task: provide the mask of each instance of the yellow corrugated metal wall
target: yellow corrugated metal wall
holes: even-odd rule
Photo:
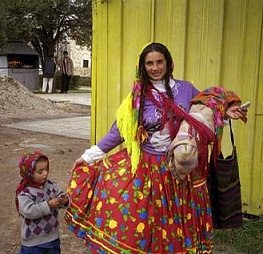
[[[249,109],[248,123],[235,122],[234,127],[239,158],[244,212],[263,215],[263,74],[263,0],[107,0],[93,0],[93,15],[92,86],[92,143],[96,143],[108,130],[114,120],[117,107],[130,90],[134,79],[136,62],[143,45],[151,41],[157,41],[166,44],[171,51],[175,64],[174,76],[178,79],[183,79],[193,82],[197,88],[201,89],[216,84],[238,92],[243,101],[250,100],[253,106]],[[229,150],[229,145],[225,138],[224,143]]]

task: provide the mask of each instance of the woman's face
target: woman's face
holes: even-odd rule
[[[150,79],[154,81],[162,80],[163,79],[167,69],[167,63],[165,58],[163,54],[159,52],[155,51],[148,53],[145,58],[145,66],[146,72],[149,78]]]

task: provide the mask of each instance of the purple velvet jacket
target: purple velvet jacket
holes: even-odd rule
[[[148,138],[141,146],[142,150],[146,151],[153,154],[165,154],[167,149],[171,142],[169,132],[167,128],[160,130],[161,122],[162,110],[157,107],[150,99],[146,97],[143,110],[143,125],[148,134]],[[175,103],[183,108],[188,112],[190,108],[190,102],[193,97],[200,92],[190,83],[185,81],[175,80],[171,80],[170,84],[174,98]],[[116,123],[115,121],[109,132],[101,139],[97,145],[102,151],[106,153],[124,141],[117,127]],[[153,92],[155,99],[160,100],[159,96],[157,92]]]

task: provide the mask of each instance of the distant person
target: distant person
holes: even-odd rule
[[[56,68],[56,63],[55,65],[54,57],[52,56],[48,56],[44,64],[43,73],[43,79],[42,92],[45,93],[48,87],[48,93],[52,93],[53,83],[54,76]]]
[[[61,254],[60,246],[58,212],[58,208],[65,208],[69,202],[67,195],[58,187],[56,183],[48,179],[49,169],[49,162],[48,157],[40,152],[36,152],[22,156],[19,162],[20,175],[23,178],[17,187],[16,194],[16,205],[19,213],[22,217],[21,238],[21,243],[22,245],[19,254]]]
[[[68,55],[68,51],[64,51],[63,54],[63,58],[60,65],[60,69],[62,77],[61,82],[61,89],[60,93],[64,93],[66,94],[68,92],[70,80],[73,73],[73,62],[69,56]]]

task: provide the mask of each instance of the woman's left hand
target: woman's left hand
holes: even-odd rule
[[[240,106],[236,105],[232,106],[231,106],[227,109],[226,114],[227,117],[233,119],[237,120],[238,119],[245,119],[247,115],[247,110],[242,110]]]

